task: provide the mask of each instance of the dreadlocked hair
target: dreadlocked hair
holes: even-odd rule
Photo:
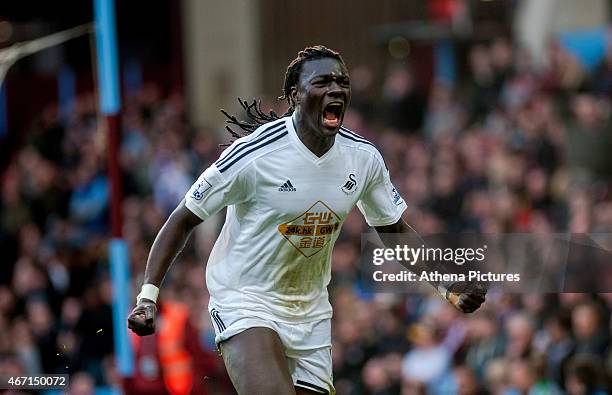
[[[244,110],[250,121],[245,121],[239,120],[236,116],[229,114],[226,110],[222,109],[220,111],[228,118],[226,121],[226,129],[234,139],[230,143],[222,144],[220,146],[228,146],[236,139],[246,136],[253,132],[260,126],[288,115],[290,112],[288,111],[280,117],[274,110],[270,110],[267,114],[262,111],[261,106],[261,100],[255,99],[250,103],[238,97],[238,102]],[[238,126],[243,132],[237,132],[230,127],[230,125]]]
[[[344,61],[339,53],[326,47],[321,45],[308,47],[301,51],[299,51],[297,56],[287,67],[282,93],[278,100],[287,102],[289,106],[286,112],[280,116],[272,110],[267,113],[263,112],[261,108],[261,101],[256,99],[251,102],[238,98],[239,103],[246,113],[249,120],[245,121],[240,120],[223,109],[219,110],[228,118],[226,121],[226,129],[231,135],[235,139],[248,135],[257,129],[259,126],[292,114],[295,108],[295,104],[291,98],[291,91],[298,83],[303,64],[310,60],[325,58],[332,58],[338,60],[341,64],[345,65]],[[242,131],[237,133],[230,125],[239,127]],[[222,144],[223,147],[231,144]]]

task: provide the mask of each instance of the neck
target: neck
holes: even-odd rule
[[[318,157],[322,156],[333,146],[335,139],[335,135],[327,136],[317,129],[308,125],[304,116],[296,109],[292,117],[292,121],[299,139],[310,151]]]

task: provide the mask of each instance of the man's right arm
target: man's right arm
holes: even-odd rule
[[[243,203],[249,201],[255,194],[254,181],[255,177],[250,173],[254,168],[248,164],[240,162],[241,167],[226,167],[223,174],[214,164],[207,168],[198,178],[186,194],[184,199],[172,213],[157,235],[149,254],[144,276],[144,283],[137,299],[137,305],[128,318],[128,327],[141,336],[152,334],[155,330],[155,317],[157,313],[156,302],[160,286],[166,273],[175,259],[182,250],[193,228],[225,207]],[[241,140],[239,139],[227,149],[229,153],[221,157],[226,159]]]
[[[160,230],[153,244],[149,254],[144,276],[144,284],[152,284],[159,288],[166,273],[176,258],[183,249],[193,229],[203,221],[185,206],[185,200],[183,200],[172,213],[166,222]]]
[[[192,231],[202,220],[185,206],[184,199],[173,212],[158,233],[149,254],[145,270],[143,292],[145,288],[153,286],[155,290],[159,288],[168,270],[185,245]],[[136,306],[128,317],[128,327],[141,337],[155,333],[155,317],[157,312],[156,299],[156,295],[150,299],[141,293],[138,298]]]

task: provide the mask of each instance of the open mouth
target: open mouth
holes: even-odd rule
[[[323,123],[325,127],[332,128],[337,128],[340,126],[341,118],[343,111],[344,106],[342,102],[331,102],[325,106],[323,113]]]

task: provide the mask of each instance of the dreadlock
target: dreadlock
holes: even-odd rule
[[[277,100],[286,101],[290,105],[285,113],[281,116],[272,110],[265,114],[261,108],[261,101],[256,99],[249,103],[245,100],[238,98],[239,103],[250,120],[244,121],[240,120],[223,109],[219,110],[228,118],[226,129],[235,140],[253,132],[260,126],[267,123],[292,114],[295,108],[295,104],[291,98],[291,91],[298,83],[303,64],[307,61],[324,58],[332,58],[338,60],[341,64],[345,65],[344,61],[339,53],[326,47],[321,45],[308,47],[298,53],[297,57],[289,64],[286,71],[282,94]],[[237,132],[228,125],[238,126],[243,132]]]

